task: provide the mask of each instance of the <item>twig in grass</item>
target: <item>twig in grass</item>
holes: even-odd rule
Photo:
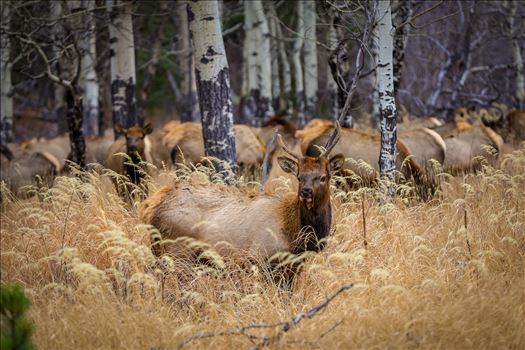
[[[368,241],[367,243],[366,232],[366,223],[365,206],[364,202],[365,198],[364,193],[362,195],[362,212],[363,230],[363,242],[365,250],[367,249]]]
[[[250,350],[256,350],[269,345],[276,340],[280,339],[283,334],[295,328],[304,318],[312,318],[328,306],[330,302],[343,292],[351,288],[355,285],[352,283],[342,287],[336,292],[330,296],[322,303],[316,306],[305,313],[300,313],[291,318],[289,321],[282,321],[271,324],[251,324],[240,328],[236,330],[229,330],[217,332],[201,332],[191,336],[187,337],[177,345],[177,349],[181,349],[186,345],[194,340],[202,339],[221,336],[236,335],[242,335],[247,337],[250,341],[257,340],[261,340],[260,342],[255,344]],[[271,328],[281,328],[276,336],[259,336],[247,333],[248,330],[259,329],[268,329]],[[326,332],[327,333],[336,328],[340,324],[337,324]]]
[[[262,170],[260,182],[260,192],[264,192],[264,188],[268,169],[269,158],[271,150],[277,138],[278,133],[278,129],[276,128],[270,141],[268,145],[266,146],[266,150],[262,165]]]
[[[464,221],[465,237],[467,246],[469,253],[470,259],[472,259],[472,257],[471,246],[469,241],[467,228],[468,226],[466,205],[465,204],[464,211]]]

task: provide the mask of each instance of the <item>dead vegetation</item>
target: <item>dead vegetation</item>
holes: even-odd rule
[[[480,173],[459,177],[445,176],[440,193],[434,200],[422,203],[413,199],[414,190],[405,185],[398,187],[397,203],[377,206],[375,189],[365,188],[350,193],[333,187],[334,231],[325,250],[307,260],[292,292],[283,291],[267,282],[262,269],[227,265],[222,271],[199,265],[190,266],[165,258],[156,259],[149,248],[150,230],[138,220],[139,203],[130,204],[119,197],[109,179],[94,172],[81,177],[57,177],[52,188],[36,187],[32,199],[18,200],[2,189],[1,236],[1,283],[21,283],[33,303],[28,315],[35,325],[33,341],[38,349],[158,349],[263,348],[426,348],[430,349],[497,348],[521,349],[525,344],[525,148],[506,156],[497,167],[485,166]],[[150,193],[178,178],[206,181],[209,169],[200,166],[193,170],[161,171],[153,179],[147,178]],[[352,286],[327,303],[327,299],[343,287]],[[320,305],[326,305],[314,314],[307,313]],[[279,192],[287,192],[283,184]]]

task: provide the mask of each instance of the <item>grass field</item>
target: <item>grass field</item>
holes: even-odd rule
[[[138,221],[138,205],[132,206],[119,199],[108,178],[90,173],[85,183],[74,177],[59,177],[52,188],[35,189],[36,196],[19,201],[3,190],[1,218],[1,282],[22,284],[32,303],[28,316],[35,325],[33,341],[38,349],[246,349],[250,348],[321,349],[525,349],[525,152],[523,148],[505,158],[497,168],[486,167],[481,173],[460,178],[446,178],[435,200],[423,203],[412,200],[409,194],[399,196],[394,204],[379,206],[373,199],[374,189],[348,193],[333,189],[335,231],[323,252],[308,259],[291,292],[286,292],[266,282],[262,272],[256,268],[249,270],[231,266],[221,271],[202,266],[182,266],[168,259],[156,261],[149,248],[149,230]],[[150,191],[173,180],[176,174],[162,173],[150,182]],[[323,309],[301,319],[295,316],[323,304]],[[344,286],[349,287],[326,304],[326,299]],[[364,226],[366,230],[366,249],[364,243]]]

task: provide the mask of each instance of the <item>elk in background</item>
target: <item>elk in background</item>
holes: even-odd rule
[[[106,166],[117,173],[127,175],[134,184],[139,184],[147,172],[143,168],[144,162],[150,163],[158,167],[163,167],[169,165],[169,155],[166,149],[162,143],[163,132],[153,132],[153,127],[149,123],[144,126],[135,126],[128,128],[117,126],[118,130],[123,136],[118,138],[110,147],[107,155]],[[123,154],[123,153],[129,157],[129,162]]]
[[[202,127],[200,123],[195,123],[191,122],[183,123],[170,122],[163,127],[166,133],[163,139],[163,143],[170,153],[173,164],[185,164],[187,165],[200,163],[205,155],[202,134]],[[234,126],[236,149],[236,156],[237,164],[249,172],[253,172],[255,167],[259,166],[262,162],[265,151],[265,146],[250,127],[242,124],[235,124]]]
[[[140,211],[141,220],[156,227],[160,233],[160,237],[152,236],[152,248],[155,254],[170,253],[176,257],[193,256],[195,252],[187,243],[188,238],[203,242],[215,249],[223,256],[233,258],[252,259],[277,263],[271,258],[284,252],[298,254],[308,251],[318,252],[323,249],[331,230],[332,216],[330,194],[330,176],[339,170],[344,162],[344,157],[340,154],[327,158],[341,136],[338,122],[337,127],[328,141],[324,152],[315,157],[303,157],[288,149],[280,136],[279,141],[282,148],[288,155],[279,157],[278,161],[283,170],[295,176],[299,182],[299,188],[297,194],[290,193],[283,197],[265,194],[248,194],[234,188],[210,184],[195,185],[185,182],[178,182],[172,187],[164,187],[144,202]],[[281,282],[290,282],[290,278],[297,270],[297,266],[290,266]]]

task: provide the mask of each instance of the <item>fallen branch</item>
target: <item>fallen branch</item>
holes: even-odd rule
[[[221,336],[238,335],[246,336],[250,341],[257,340],[262,340],[250,348],[250,350],[256,350],[269,345],[276,340],[280,339],[283,334],[297,327],[302,320],[311,318],[315,316],[328,306],[330,302],[343,292],[352,288],[355,284],[351,283],[342,287],[336,292],[330,296],[322,303],[316,306],[305,313],[300,313],[291,318],[289,321],[282,321],[271,324],[251,324],[236,330],[228,330],[217,332],[201,332],[191,336],[187,337],[177,345],[176,349],[181,349],[191,341]],[[247,333],[247,331],[255,329],[270,329],[273,328],[281,328],[276,336],[259,336]],[[338,326],[343,321],[341,321],[325,333],[329,332]]]

